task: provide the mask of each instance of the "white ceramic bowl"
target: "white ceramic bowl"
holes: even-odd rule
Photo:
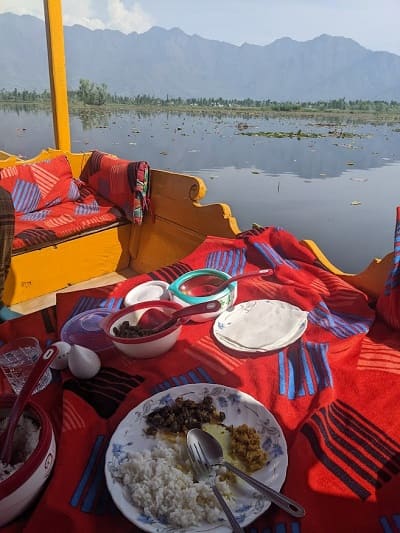
[[[169,287],[169,291],[171,295],[171,300],[180,304],[183,306],[187,306],[213,300],[218,300],[221,305],[220,311],[195,315],[190,319],[195,322],[203,322],[215,318],[235,303],[237,296],[237,282],[233,282],[225,289],[213,295],[202,297],[190,296],[182,291],[180,290],[180,286],[186,281],[190,280],[198,276],[210,275],[214,275],[220,278],[224,281],[230,278],[231,276],[225,272],[209,268],[190,271],[184,274],[171,283]]]
[[[114,328],[120,327],[123,322],[128,321],[130,325],[135,326],[144,312],[149,309],[156,308],[170,315],[173,311],[183,308],[179,303],[166,300],[157,300],[155,301],[141,302],[125,308],[110,315],[104,319],[102,326],[106,334],[120,351],[132,358],[139,359],[145,359],[155,357],[164,353],[171,349],[177,341],[182,329],[182,325],[178,322],[166,329],[152,335],[140,337],[119,337],[115,335]]]
[[[24,464],[10,476],[0,483],[0,528],[17,517],[32,503],[39,493],[50,474],[53,467],[56,453],[56,447],[53,429],[50,420],[42,408],[38,405],[31,401],[25,410],[24,413],[40,424],[40,433],[38,445]],[[0,399],[0,418],[6,417],[14,399],[11,397]]]
[[[124,306],[127,307],[143,301],[166,300],[170,300],[170,295],[168,289],[169,283],[159,280],[150,280],[152,281],[145,282],[135,287],[129,291],[126,295],[124,299]]]

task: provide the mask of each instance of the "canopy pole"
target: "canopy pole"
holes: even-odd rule
[[[53,121],[54,136],[56,148],[65,151],[70,151],[71,147],[68,100],[65,57],[63,23],[62,20],[62,0],[43,0],[44,8],[46,31],[51,96],[52,101]]]

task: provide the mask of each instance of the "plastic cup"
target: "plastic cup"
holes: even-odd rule
[[[38,339],[34,337],[21,337],[0,347],[0,367],[8,381],[15,394],[19,394],[33,367],[37,359],[42,352]],[[51,382],[52,376],[51,370],[47,369],[32,393],[36,393],[46,387]]]

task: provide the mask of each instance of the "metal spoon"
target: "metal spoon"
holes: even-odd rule
[[[303,517],[305,514],[305,509],[298,503],[245,473],[230,463],[224,460],[222,447],[217,440],[210,434],[203,430],[195,428],[189,431],[187,437],[190,438],[191,442],[196,444],[202,451],[210,464],[217,465],[223,465],[256,489],[260,492],[266,495],[269,500],[291,515],[297,517]]]
[[[251,277],[264,276],[268,276],[273,274],[273,269],[260,269],[262,270],[238,274],[225,280],[216,275],[209,274],[205,274],[193,277],[189,279],[180,285],[179,289],[181,292],[190,296],[201,297],[210,296],[222,291],[232,283],[238,280]]]
[[[12,455],[13,440],[18,421],[24,410],[37,384],[42,376],[59,352],[58,348],[52,345],[43,353],[38,358],[14,403],[9,413],[7,426],[0,436],[0,461],[6,464],[10,463]]]
[[[216,484],[216,476],[212,465],[209,465],[201,449],[197,446],[198,442],[195,436],[191,435],[189,430],[187,434],[187,448],[190,461],[196,481],[203,481],[210,486],[214,494],[222,508],[231,526],[234,533],[244,533],[244,529],[240,525],[218,488]]]
[[[148,334],[154,334],[171,326],[180,318],[189,317],[193,315],[205,313],[212,313],[220,310],[221,306],[220,302],[216,299],[211,301],[205,302],[185,307],[173,312],[170,316],[155,308],[151,308],[144,312],[138,321],[137,326],[142,329],[147,331]],[[162,313],[164,316],[164,321],[162,318]],[[155,317],[155,310],[157,314]]]

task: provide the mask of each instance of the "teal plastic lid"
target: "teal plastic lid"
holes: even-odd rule
[[[207,275],[211,275],[216,276],[224,280],[228,279],[232,276],[224,272],[216,269],[204,268],[190,271],[182,275],[169,285],[168,289],[171,293],[185,302],[192,304],[209,301],[211,299],[217,299],[229,294],[231,291],[231,286],[226,287],[224,290],[211,296],[192,296],[180,290],[181,285],[185,282],[195,277]],[[232,282],[232,285],[235,286],[237,282]]]

